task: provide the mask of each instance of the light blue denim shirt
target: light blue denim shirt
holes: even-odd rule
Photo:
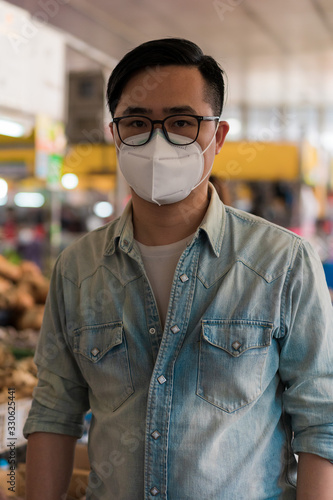
[[[179,260],[174,277],[165,327],[162,332],[155,300],[134,239],[130,204],[121,218],[85,236],[62,253],[55,266],[40,339],[35,358],[39,371],[39,386],[35,389],[33,406],[25,426],[25,435],[38,431],[82,435],[82,415],[90,408],[93,414],[89,440],[91,471],[87,500],[135,500],[155,498],[173,500],[250,500],[296,499],[296,463],[293,452],[311,452],[333,461],[333,342],[332,307],[321,264],[310,245],[294,234],[249,214],[224,206],[213,189],[206,216]]]

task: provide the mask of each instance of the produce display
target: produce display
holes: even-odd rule
[[[39,330],[41,326],[45,302],[49,287],[49,281],[45,278],[37,265],[29,261],[24,261],[17,265],[10,262],[4,256],[0,255],[0,325],[12,325],[18,330],[30,329]]]
[[[33,391],[37,384],[37,368],[33,360],[33,355],[35,351],[43,316],[45,302],[49,287],[49,282],[42,274],[39,268],[33,262],[27,261],[15,264],[0,254],[0,423],[4,423],[8,410],[8,388],[15,388],[15,403],[17,421],[23,423],[26,419]],[[8,496],[8,469],[0,469],[0,500],[23,500],[25,496],[25,463],[17,463],[15,473],[15,494]],[[90,466],[80,470],[79,465],[75,465],[67,497],[70,500],[86,500],[82,497],[83,487],[87,484]],[[6,429],[0,429],[0,448],[4,454],[7,450]],[[21,428],[17,430],[16,442],[20,447],[25,444]]]
[[[14,264],[0,254],[0,404],[6,402],[8,398],[8,387],[15,387],[16,399],[31,398],[33,389],[37,384],[37,369],[33,361],[33,357],[43,316],[45,302],[49,287],[49,282],[35,263],[28,261],[23,261],[18,264]]]
[[[21,359],[17,359],[12,352],[11,348],[2,344],[0,347],[0,404],[8,402],[8,388],[15,388],[15,398],[19,399],[28,397],[32,397],[33,388],[37,385],[37,369],[32,356],[25,357]]]

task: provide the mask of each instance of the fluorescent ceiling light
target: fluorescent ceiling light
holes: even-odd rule
[[[41,193],[31,192],[21,192],[16,194],[14,198],[14,202],[17,206],[27,208],[38,208],[43,206],[45,202],[45,198],[44,197]]]
[[[25,126],[20,123],[10,120],[4,119],[0,119],[0,134],[3,135],[13,137],[21,137],[25,135]]]

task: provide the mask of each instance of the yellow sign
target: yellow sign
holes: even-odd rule
[[[289,181],[298,179],[299,175],[299,157],[298,146],[293,144],[285,143],[227,142],[222,148],[220,153],[215,158],[212,174],[225,180],[262,180],[273,181],[284,180]]]

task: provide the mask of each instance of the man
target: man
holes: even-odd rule
[[[27,499],[58,500],[68,487],[75,443],[82,431],[82,416],[90,407],[93,414],[89,440],[91,471],[87,500],[130,500],[158,498],[172,500],[266,500],[270,499],[327,500],[333,498],[333,358],[332,309],[320,261],[307,243],[297,236],[266,221],[223,205],[208,180],[215,155],[221,150],[229,125],[220,119],[224,94],[223,72],[212,58],[205,56],[195,44],[182,39],[163,39],[142,44],[124,57],[110,76],[107,95],[112,118],[110,129],[117,147],[119,166],[132,189],[132,199],[120,219],[89,234],[62,253],[55,267],[40,340],[35,359],[39,369],[39,382],[24,433],[28,438]],[[297,490],[295,454],[299,454]]]

